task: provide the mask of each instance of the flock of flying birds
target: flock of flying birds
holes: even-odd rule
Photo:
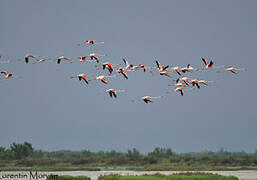
[[[214,61],[210,61],[202,57],[202,62],[204,63],[204,67],[198,68],[194,68],[189,64],[185,67],[170,67],[169,65],[163,66],[159,61],[155,61],[156,65],[151,66],[147,66],[143,64],[135,65],[130,64],[125,58],[121,64],[113,64],[110,62],[102,62],[102,57],[106,56],[106,54],[91,53],[86,56],[81,56],[76,60],[63,56],[54,59],[48,58],[41,58],[39,56],[32,54],[27,54],[24,58],[25,63],[33,63],[31,64],[43,63],[47,61],[54,61],[58,64],[65,63],[76,63],[91,62],[95,63],[97,68],[101,67],[105,71],[107,71],[108,75],[100,75],[95,77],[89,78],[88,74],[82,73],[78,74],[69,78],[75,78],[87,84],[94,80],[98,80],[105,84],[108,84],[108,79],[121,75],[126,81],[129,77],[128,74],[132,72],[138,71],[149,72],[153,74],[158,74],[161,76],[171,78],[171,73],[179,75],[177,79],[172,79],[173,84],[167,85],[174,89],[168,93],[176,92],[183,97],[185,91],[189,90],[200,89],[202,85],[206,86],[215,81],[200,80],[184,76],[185,74],[194,72],[199,71],[205,71],[211,69],[217,69],[217,72],[225,72],[227,71],[236,74],[240,71],[244,71],[244,68],[238,68],[230,66],[222,65],[224,66],[215,66]],[[146,103],[153,102],[153,99],[163,98],[163,96],[158,96],[154,97],[150,96],[142,96],[144,97],[134,98],[132,101],[142,100]],[[124,90],[108,89],[101,93],[106,93],[112,98],[117,98],[118,93],[126,91]],[[77,45],[84,47],[88,46],[97,46],[105,42],[98,42],[94,40],[87,40],[84,42]],[[0,79],[7,79],[16,78],[13,73],[9,73],[8,71],[1,71]],[[5,64],[10,62],[8,61],[2,61],[2,57],[0,54],[0,64]]]

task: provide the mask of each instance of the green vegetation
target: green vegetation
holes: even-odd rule
[[[63,176],[51,176],[47,177],[47,179],[45,180],[88,180],[92,179],[86,176],[73,176],[65,175]]]
[[[239,179],[233,176],[223,176],[215,174],[199,173],[193,173],[187,172],[189,173],[182,173],[171,175],[164,175],[158,174],[152,175],[134,176],[126,176],[112,175],[102,176],[97,179],[100,180],[237,180]]]
[[[140,153],[137,149],[134,148],[125,152],[119,152],[114,150],[110,151],[103,151],[93,152],[89,150],[75,151],[63,150],[50,152],[39,150],[35,150],[30,143],[26,142],[21,144],[12,143],[9,148],[0,147],[0,170],[9,170],[7,171],[18,170],[47,171],[91,170],[110,169],[108,168],[119,169],[123,169],[125,168],[131,170],[176,170],[228,170],[251,169],[256,169],[257,165],[257,152],[253,153],[239,152],[228,152],[222,149],[216,152],[206,150],[198,153],[175,153],[169,148],[156,148],[151,152],[144,154]]]

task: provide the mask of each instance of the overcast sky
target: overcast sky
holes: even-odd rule
[[[145,0],[140,1],[132,0],[127,1],[47,0],[42,1],[26,0],[22,1],[15,0],[11,1],[0,1],[0,54],[3,56],[2,60],[11,59],[11,64],[0,64],[1,71],[6,70],[22,77],[21,79],[0,80],[0,146],[8,147],[13,142],[22,143],[28,140],[36,149],[51,150],[69,149],[74,150],[89,149],[93,151],[114,149],[122,152],[135,147],[142,152],[149,152],[155,147],[170,147],[177,152],[189,152],[207,149],[216,151],[222,148],[229,151],[241,151],[254,152],[257,148],[257,87],[256,83],[257,71],[257,1],[226,0],[162,1]],[[122,63],[122,58],[126,58],[133,64],[143,63],[150,66],[155,66],[155,60],[159,60],[163,65],[177,66],[184,66],[189,63],[196,67],[203,67],[201,57],[214,60],[215,65],[231,65],[248,69],[236,75],[228,72],[218,73],[214,70],[185,74],[190,77],[217,81],[212,86],[194,91],[187,91],[183,97],[176,93],[166,94],[171,88],[167,85],[180,76],[173,74],[171,79],[146,72],[128,72],[129,80],[124,79],[121,75],[111,79],[107,85],[97,81],[93,81],[86,85],[76,79],[70,79],[70,76],[83,72],[92,76],[107,73],[102,70],[96,70],[93,63],[74,64],[50,62],[39,64],[27,64],[23,61],[16,61],[23,58],[28,53],[55,58],[62,55],[74,58],[91,53],[90,52],[104,53],[108,55],[101,60],[115,63]],[[164,99],[158,99],[149,105],[140,101],[132,103],[131,99],[145,95],[154,96],[164,95]],[[75,45],[87,39],[92,39],[106,43],[93,48],[79,47]],[[97,94],[109,88],[124,89],[126,93],[119,93],[117,99],[112,99],[106,94]]]

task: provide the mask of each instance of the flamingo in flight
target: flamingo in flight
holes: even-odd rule
[[[143,69],[143,70],[145,73],[147,69],[152,67],[145,66],[144,64],[140,64],[137,66],[131,65],[134,66],[130,69],[134,71],[141,69]]]
[[[145,97],[136,98],[132,100],[133,102],[137,100],[143,100],[146,104],[150,102],[153,102],[152,99],[156,99],[163,98],[163,96],[152,97],[148,96],[143,96]]]
[[[39,56],[35,56],[31,54],[27,54],[29,55],[26,55],[24,59],[25,59],[25,63],[29,63],[29,59],[32,58],[37,58]]]
[[[5,75],[4,79],[5,78],[6,79],[13,78],[15,76],[13,74],[8,72],[9,71],[3,71],[0,73]],[[2,77],[1,79],[3,79]]]
[[[104,82],[102,83],[107,84],[107,79],[105,78],[110,78],[115,76],[109,76],[99,75],[101,76],[97,76],[97,77],[93,79],[96,80],[101,80],[101,82]]]
[[[200,88],[200,84],[198,80],[197,79],[193,79],[192,81],[191,79],[191,83],[194,87],[196,85],[199,90]]]
[[[189,64],[188,63],[187,67],[181,68],[181,70],[183,73],[190,72],[198,70],[194,68]]]
[[[135,66],[131,64],[129,64],[127,60],[123,58],[123,61],[125,65],[125,69],[128,70],[136,70],[132,68]]]
[[[188,77],[182,77],[181,80],[183,80],[184,83],[188,86],[189,86],[189,82],[188,79],[189,81]]]
[[[174,91],[176,92],[180,92],[181,96],[185,95],[184,94],[184,88],[180,87],[182,86],[177,86]]]
[[[180,86],[184,86],[184,84],[180,81],[179,77],[176,81],[176,84],[170,84],[167,86],[176,86],[176,87]]]
[[[88,84],[90,80],[89,81],[84,73],[82,73],[75,76],[70,77],[73,78],[77,78],[80,80],[78,81],[84,80],[86,84]]]
[[[71,59],[64,56],[60,56],[59,58],[58,56],[57,63],[58,64],[60,64],[62,60],[71,60]]]
[[[113,65],[109,62],[105,62],[102,64],[103,70],[106,69],[109,71],[110,75],[112,74],[113,70]]]
[[[114,98],[112,97],[117,98],[117,92],[124,92],[124,90],[117,90],[113,89],[110,89],[106,90],[102,93],[108,93],[111,98]]]
[[[96,60],[97,63],[99,63],[100,56],[106,56],[106,54],[100,55],[102,54],[90,53],[89,56],[91,60]]]
[[[164,71],[170,66],[168,65],[164,67],[161,65],[159,61],[156,61],[157,67],[159,70],[160,71]]]
[[[117,71],[117,72],[122,74],[127,80],[128,78],[126,71],[123,67],[119,67]]]
[[[89,57],[87,56],[82,56],[78,57],[79,61],[72,61],[68,63],[76,63],[87,62],[91,62],[85,58]]]
[[[228,71],[234,73],[232,74],[237,74],[239,70],[240,71],[244,71],[246,69],[242,68],[228,67],[229,68],[225,68],[224,71]],[[216,71],[219,72],[223,72],[221,71]]]
[[[48,61],[50,59],[43,58],[38,60],[37,60],[31,64],[33,64],[42,63]]]
[[[86,40],[85,42],[78,44],[78,46],[89,45],[102,44],[104,44],[104,42],[97,42],[94,40]]]
[[[160,75],[164,75],[165,76],[170,77],[168,73],[167,68],[170,66],[168,65],[164,67],[161,65],[159,61],[156,61],[157,67],[159,71]]]
[[[175,71],[173,72],[179,74],[181,77],[181,74],[182,70],[178,67],[172,67],[171,70]]]
[[[214,64],[215,63],[211,60],[212,61],[205,60],[207,59],[202,58],[202,60],[204,63],[206,67],[206,69],[212,68]]]

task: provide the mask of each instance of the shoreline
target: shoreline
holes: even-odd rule
[[[36,172],[38,177],[38,180],[45,180],[47,176],[52,175],[61,175],[82,176],[87,176],[91,178],[91,180],[97,180],[98,176],[105,175],[116,174],[124,176],[129,175],[140,175],[149,174],[149,175],[158,173],[166,175],[169,175],[177,173],[186,172],[184,171],[136,171],[124,170],[116,171],[118,170],[110,171],[106,170],[108,171],[41,171],[0,171],[0,179],[7,180],[17,180],[17,178],[5,178],[1,178],[5,175],[19,175],[25,177],[23,178],[18,178],[19,179],[27,180],[31,179],[35,179],[34,178],[30,178],[29,174],[31,173],[35,176]],[[257,180],[257,170],[241,170],[237,171],[185,171],[188,172],[201,172],[208,173],[217,174],[225,176],[233,176],[237,177],[241,180]],[[29,175],[26,178],[25,175]]]

